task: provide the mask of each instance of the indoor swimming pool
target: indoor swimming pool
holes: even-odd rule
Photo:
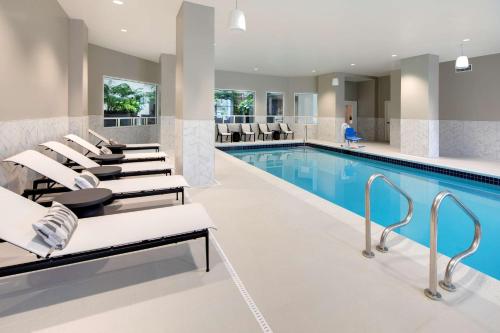
[[[473,181],[392,164],[315,148],[302,146],[298,147],[231,150],[228,153],[275,176],[283,179],[359,215],[364,216],[364,191],[367,180],[372,174],[382,173],[409,194],[414,202],[414,213],[412,221],[397,232],[428,247],[430,228],[430,212],[433,199],[440,191],[449,190],[477,215],[482,225],[482,239],[478,251],[470,257],[465,259],[463,263],[500,280],[500,264],[495,255],[500,253],[500,187]],[[444,200],[439,215],[438,251],[451,257],[466,249],[472,241],[474,233],[474,225],[468,216],[450,200]],[[371,198],[372,220],[381,225],[386,226],[399,221],[406,215],[408,208],[407,200],[382,181],[376,181],[373,185]],[[372,235],[378,239],[379,235]]]

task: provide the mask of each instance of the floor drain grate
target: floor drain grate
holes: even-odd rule
[[[269,325],[255,303],[250,295],[227,257],[214,236],[210,234],[211,237],[216,249],[223,261],[232,279],[239,291],[261,328],[263,333],[271,333],[273,332]]]

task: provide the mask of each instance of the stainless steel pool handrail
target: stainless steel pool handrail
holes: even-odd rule
[[[453,273],[456,266],[460,261],[476,252],[481,240],[481,225],[479,220],[474,213],[461,202],[455,195],[448,191],[443,191],[438,193],[433,202],[431,210],[430,229],[430,256],[429,279],[429,288],[424,289],[424,294],[431,299],[436,300],[441,299],[441,295],[437,290],[437,249],[438,227],[439,209],[444,199],[449,197],[471,218],[474,223],[475,231],[473,240],[470,246],[464,251],[451,258],[446,268],[445,274],[445,278],[438,283],[444,289],[451,292],[455,291],[456,289],[452,282]]]
[[[368,180],[365,186],[365,248],[362,252],[363,255],[368,258],[373,258],[374,254],[371,250],[371,220],[370,203],[371,187],[374,181],[379,178],[401,194],[408,202],[408,211],[404,219],[397,223],[388,226],[383,230],[379,244],[375,247],[381,252],[387,252],[388,248],[386,246],[386,240],[389,233],[398,228],[406,225],[410,222],[413,215],[413,201],[409,195],[384,175],[382,174],[373,174]]]

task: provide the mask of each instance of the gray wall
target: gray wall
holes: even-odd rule
[[[38,144],[50,140],[61,140],[62,136],[68,133],[68,73],[69,51],[69,19],[56,0],[35,1],[31,0],[0,0],[0,98],[2,102],[0,106],[0,160],[29,149],[38,149]],[[27,169],[8,163],[0,163],[0,185],[19,193],[31,186],[30,181],[39,176]]]
[[[241,73],[237,72],[221,71],[216,71],[215,76],[215,89],[226,89],[249,90],[256,92],[255,115],[267,115],[266,92],[282,92],[284,95],[284,115],[294,115],[294,93],[309,92],[317,92],[317,86],[316,77],[281,77],[265,75]]]
[[[376,80],[370,80],[357,83],[358,100],[358,117],[376,117]]]
[[[454,65],[454,61],[444,62],[439,65],[439,120],[487,121],[500,121],[500,112],[499,108],[500,102],[500,54],[493,54],[493,55],[471,58],[469,60],[472,65],[472,72],[460,73],[455,73]],[[400,102],[401,88],[400,84],[401,78],[401,72],[399,70],[391,72],[391,105],[390,110],[391,114],[391,118],[401,118]]]
[[[88,51],[88,66],[89,72],[88,77],[89,87],[88,91],[89,101],[88,106],[90,115],[103,115],[103,75],[146,82],[160,84],[160,64],[146,60],[108,49],[91,44],[89,44]]]
[[[68,116],[88,116],[88,28],[83,20],[79,20],[71,19],[69,22],[69,49],[68,72],[68,83],[69,87],[68,104]]]
[[[9,120],[66,116],[68,112],[68,57],[69,19],[56,0],[43,1],[21,0],[1,0],[0,5],[0,73],[0,99],[2,103],[0,107],[0,120]]]
[[[352,81],[345,81],[345,100],[348,101],[356,101],[358,100],[358,96],[357,83]]]
[[[381,77],[377,77],[377,106],[376,117],[383,118],[385,117],[384,111],[385,105],[385,101],[390,101],[391,97],[391,85],[390,76],[385,76]]]
[[[439,104],[440,119],[445,120],[488,121],[500,121],[500,54],[493,54],[493,55],[471,58],[472,72],[460,73],[455,73],[454,65],[454,61],[441,63],[439,73],[440,77],[439,88],[440,93]]]
[[[435,55],[426,54],[401,60],[401,117],[405,119],[412,119],[435,120],[439,119],[439,58]]]
[[[401,116],[401,70],[395,70],[390,73],[390,98],[389,113],[391,118],[399,119]]]
[[[108,76],[133,80],[160,84],[161,71],[159,63],[153,62],[108,49],[94,45],[88,44],[88,109],[89,117],[88,126],[105,136],[124,143],[132,143],[155,142],[160,141],[160,125],[120,127],[103,127],[103,76]]]

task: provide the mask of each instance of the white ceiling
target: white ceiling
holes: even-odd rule
[[[453,60],[459,52],[459,45],[464,38],[470,38],[471,42],[465,43],[465,53],[470,56],[500,53],[500,0],[261,0],[239,0],[239,7],[245,12],[247,20],[247,33],[228,32],[227,23],[229,13],[234,4],[234,0],[191,0],[195,2],[215,7],[216,69],[254,73],[254,67],[259,67],[259,73],[286,76],[313,75],[311,70],[316,70],[318,74],[336,71],[370,75],[378,75],[399,67],[397,59],[431,52],[440,56],[441,61]],[[111,0],[58,0],[70,17],[84,19],[89,29],[89,42],[112,49],[158,62],[160,53],[175,54],[175,19],[182,0],[122,0],[126,3],[120,6],[113,4]],[[121,32],[120,28],[126,28],[128,33]],[[399,55],[393,59],[392,54]]]

